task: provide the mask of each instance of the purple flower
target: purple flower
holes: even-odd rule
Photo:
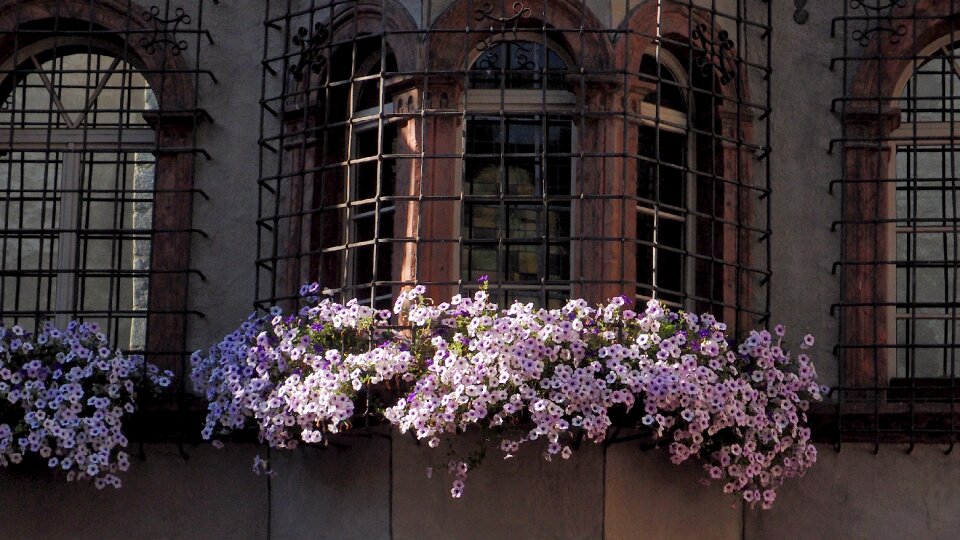
[[[262,329],[264,322],[247,323],[207,352],[191,356],[191,378],[210,403],[202,436],[207,439],[244,427],[259,429],[261,439],[273,448],[291,448],[299,442],[319,442],[320,434],[348,429],[357,413],[354,408],[366,389],[403,388],[408,392],[383,413],[387,422],[436,448],[442,436],[485,427],[508,458],[530,440],[546,440],[546,457],[573,453],[566,444],[580,433],[592,442],[606,439],[613,407],[642,408],[644,427],[667,448],[674,463],[700,458],[710,479],[723,481],[725,491],[768,504],[784,479],[801,475],[817,458],[802,411],[821,396],[815,370],[806,354],[793,358],[770,340],[771,332],[752,332],[738,348],[732,345],[725,325],[709,314],[681,316],[654,300],[638,313],[620,310],[634,299],[624,295],[596,308],[579,298],[558,309],[541,309],[520,302],[499,311],[485,290],[438,304],[423,296],[423,286],[401,292],[394,305],[397,316],[409,327],[397,332],[380,313],[353,300],[343,303],[311,297],[287,327]],[[455,476],[453,495],[461,495],[470,465],[454,456],[448,471]],[[519,433],[499,429],[521,414],[529,420]],[[287,363],[300,377],[287,377],[283,371]],[[298,335],[307,326],[316,332]]]

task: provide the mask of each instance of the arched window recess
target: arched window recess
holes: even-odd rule
[[[470,58],[467,90],[465,94],[465,106],[468,111],[493,111],[505,113],[569,111],[576,107],[577,101],[569,80],[571,66],[575,64],[559,43],[540,34],[519,32],[506,34],[511,38],[480,43]]]
[[[460,235],[461,281],[466,284],[474,283],[478,276],[487,275],[502,302],[523,301],[545,306],[556,306],[569,297],[573,261],[575,145],[576,95],[568,89],[566,77],[573,63],[558,45],[542,36],[519,32],[509,40],[484,42],[472,59],[464,99],[464,136],[462,226]]]
[[[198,77],[211,73],[201,67],[201,47],[211,38],[201,22],[202,0],[193,4],[195,10],[152,8],[146,11],[102,2],[89,2],[81,9],[62,10],[60,1],[14,2],[0,15],[0,149],[0,252],[0,315],[5,323],[16,322],[28,327],[50,319],[62,327],[71,318],[98,323],[116,347],[149,355],[152,362],[179,372],[186,357],[186,318],[201,314],[188,308],[189,275],[204,276],[189,266],[192,235],[204,233],[191,226],[194,189],[193,168],[196,154],[207,154],[197,144],[193,128],[207,116],[198,103]],[[180,22],[179,26],[165,30],[156,25],[162,19]]]
[[[688,120],[689,103],[688,86],[684,79],[685,69],[673,55],[659,47],[652,47],[642,57],[639,68],[639,78],[643,93],[640,108],[637,142],[636,239],[637,299],[642,302],[654,297],[682,310],[695,308],[691,300],[695,290],[695,256],[697,245],[694,205],[696,201],[696,180],[692,161],[695,138]]]
[[[295,291],[299,282],[318,281],[326,287],[325,292],[383,308],[392,305],[394,273],[394,224],[397,219],[395,143],[401,118],[396,116],[387,74],[397,72],[396,58],[380,35],[363,34],[324,53],[330,58],[321,62],[316,52],[312,66],[303,67],[301,76],[293,74],[299,90],[286,102],[285,157],[277,163],[276,181],[289,209],[279,224],[285,231],[278,264],[286,291]]]

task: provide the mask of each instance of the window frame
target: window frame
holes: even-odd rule
[[[895,261],[893,271],[886,273],[886,317],[889,330],[886,337],[885,349],[886,353],[881,355],[886,366],[886,376],[889,386],[899,380],[914,381],[931,377],[916,377],[916,362],[905,361],[904,374],[900,375],[900,361],[897,354],[904,348],[908,354],[914,349],[915,341],[900,342],[898,327],[901,321],[934,320],[960,322],[960,311],[955,305],[952,316],[948,313],[935,317],[927,317],[898,312],[901,307],[913,311],[912,305],[901,306],[897,264],[913,264],[909,252],[902,262],[899,257],[897,244],[899,234],[915,235],[930,232],[941,235],[943,227],[902,226],[897,207],[897,193],[901,181],[911,177],[899,178],[898,161],[901,152],[917,152],[909,149],[940,148],[943,154],[960,152],[960,109],[955,122],[941,121],[903,120],[888,134],[886,147],[889,157],[886,173],[888,179],[895,180],[886,182],[887,198],[885,236],[890,260]],[[951,99],[960,99],[960,58],[955,47],[952,54],[946,47],[951,44],[960,45],[960,37],[945,35],[930,43],[919,52],[897,87],[902,98],[897,110],[903,110],[902,99],[922,99],[916,96],[907,97],[906,93],[920,69],[940,53],[951,62],[952,73],[958,84],[954,89],[954,96],[923,96],[933,99],[939,98],[943,101]],[[943,373],[940,377],[957,379],[957,357],[951,361],[950,374]],[[954,227],[953,234],[960,234],[960,225]]]
[[[389,180],[393,185],[394,194],[385,202],[381,201],[384,180],[385,158],[393,153],[386,145],[385,131],[388,125],[394,125],[398,123],[394,116],[394,104],[387,88],[388,84],[383,75],[386,69],[382,64],[385,57],[383,50],[365,57],[351,76],[347,120],[349,141],[345,150],[345,162],[347,174],[345,194],[347,198],[345,222],[345,273],[341,289],[351,292],[351,296],[363,303],[369,303],[383,309],[392,307],[393,292],[377,295],[376,290],[382,286],[358,281],[357,249],[372,245],[374,264],[373,274],[376,282],[383,281],[377,270],[378,257],[382,256],[382,246],[390,246],[392,260],[393,238],[383,238],[380,233],[381,220],[384,216],[395,222],[397,218],[396,187],[397,181],[395,174]],[[359,198],[358,169],[365,163],[369,163],[371,157],[376,158],[378,168],[373,210],[355,213]],[[358,136],[377,130],[378,150],[376,156],[358,156],[359,147]],[[378,105],[362,109],[356,109],[366,84],[376,83],[379,100]],[[374,239],[358,240],[358,220],[370,216],[375,216]],[[370,295],[362,299],[357,293],[364,288],[370,288]],[[396,272],[391,259],[389,281],[394,281]],[[392,55],[388,45],[385,52]],[[379,65],[379,71],[373,71]],[[394,232],[397,226],[393,223]]]
[[[663,302],[674,308],[690,310],[694,309],[695,273],[688,255],[696,246],[695,208],[696,180],[696,133],[690,120],[695,117],[692,85],[686,76],[686,70],[682,64],[671,52],[660,46],[654,44],[645,51],[644,57],[649,56],[657,62],[660,70],[668,70],[676,82],[677,87],[683,92],[686,111],[680,111],[661,104],[658,90],[664,78],[659,73],[651,91],[658,93],[657,104],[646,101],[647,93],[640,101],[639,130],[643,127],[651,128],[656,132],[664,131],[673,134],[686,136],[685,159],[682,165],[684,179],[683,214],[657,209],[658,201],[644,203],[637,195],[636,210],[639,220],[641,214],[654,216],[654,230],[651,248],[652,283],[648,284],[653,295],[648,296],[640,293],[640,267],[636,268],[636,283],[634,298],[643,303],[657,296],[660,286],[657,277],[658,272],[657,263],[658,251],[662,249],[657,236],[659,219],[664,218],[673,222],[682,223],[683,229],[682,235],[685,246],[680,252],[683,289],[674,292],[682,298],[680,302],[660,298]],[[643,151],[639,136],[636,152],[638,183]],[[636,241],[638,250],[647,248],[638,237]],[[645,76],[638,66],[638,71],[643,81]]]
[[[543,46],[546,54],[553,52],[566,64],[562,77],[574,73],[576,64],[561,44],[543,34],[521,30],[498,36],[481,48],[473,47],[464,67],[466,78],[462,93],[462,120],[456,130],[457,152],[456,176],[460,179],[459,201],[453,214],[453,230],[458,232],[460,240],[452,268],[451,282],[460,282],[462,289],[472,290],[476,287],[474,280],[482,276],[463,279],[464,256],[471,242],[466,235],[465,205],[484,203],[464,200],[470,196],[466,192],[467,126],[473,116],[501,120],[501,125],[510,118],[525,119],[538,118],[542,126],[550,124],[554,117],[570,124],[570,207],[570,239],[568,245],[569,260],[567,271],[570,277],[563,286],[548,283],[520,284],[506,280],[500,281],[490,280],[491,288],[497,290],[499,300],[512,293],[525,292],[544,295],[553,292],[566,292],[569,297],[573,292],[575,263],[580,249],[576,237],[581,236],[577,219],[579,204],[574,195],[579,164],[578,156],[579,129],[576,120],[578,97],[575,91],[552,89],[545,84],[539,89],[505,87],[502,80],[498,89],[471,88],[470,78],[475,64],[491,46],[503,43],[525,42]],[[499,245],[497,259],[499,265],[502,258]],[[541,261],[539,270],[545,269],[545,262]],[[549,245],[543,255],[549,258]],[[544,194],[540,195],[540,203],[544,202]],[[535,244],[543,248],[544,241]],[[544,220],[549,211],[544,210]],[[541,297],[541,302],[546,302],[546,297]]]
[[[40,318],[52,318],[57,328],[65,328],[69,321],[85,311],[79,305],[78,291],[81,287],[83,269],[77,263],[82,228],[80,209],[84,191],[83,183],[88,173],[88,157],[97,154],[112,154],[118,157],[125,154],[152,153],[157,149],[156,131],[145,124],[141,127],[121,123],[107,127],[87,124],[88,118],[102,92],[122,64],[126,66],[121,73],[138,73],[118,55],[123,53],[111,44],[92,43],[81,38],[66,36],[42,38],[21,49],[16,57],[8,58],[0,67],[0,87],[10,80],[10,93],[17,93],[28,76],[35,74],[42,79],[42,86],[29,87],[38,91],[44,87],[49,95],[49,116],[60,118],[42,127],[0,127],[0,152],[36,153],[45,155],[49,164],[54,165],[56,189],[50,190],[50,200],[55,200],[58,208],[57,258],[49,270],[55,273],[56,292],[50,311],[37,313]],[[81,110],[65,110],[61,101],[61,93],[57,91],[55,73],[44,68],[48,62],[57,63],[76,56],[109,58],[110,66],[104,70],[87,63],[88,72],[97,75],[96,85],[86,88],[86,103]],[[34,68],[27,72],[21,67],[29,61]],[[20,114],[41,112],[34,109],[23,109]],[[131,80],[126,92],[137,91]],[[79,118],[73,119],[71,113],[79,113]],[[57,160],[49,160],[52,154],[57,154]],[[23,60],[17,66],[15,60]],[[117,340],[122,336],[110,336]],[[142,88],[149,91],[148,85]],[[146,271],[149,275],[149,262]]]
[[[840,298],[830,309],[839,319],[839,339],[835,350],[838,358],[838,380],[834,415],[845,420],[836,426],[839,440],[859,440],[864,437],[878,445],[882,442],[937,442],[956,439],[954,409],[960,400],[958,377],[928,378],[897,377],[898,338],[896,324],[897,295],[896,276],[896,188],[898,147],[921,147],[957,141],[937,139],[937,128],[903,121],[902,106],[905,89],[922,64],[946,44],[959,41],[950,5],[930,3],[917,10],[894,7],[889,15],[901,25],[904,39],[888,40],[876,35],[862,42],[864,53],[844,84],[844,96],[833,101],[842,123],[841,138],[831,141],[842,149],[842,177],[831,183],[831,192],[839,185],[841,217],[832,228],[841,231],[841,254],[833,269],[840,274]],[[845,63],[855,57],[839,59]]]
[[[206,76],[215,82],[214,74],[203,67],[201,50],[207,46],[209,34],[202,20],[202,0],[196,3],[197,9],[188,13],[194,24],[176,29],[178,40],[162,40],[155,31],[156,16],[165,17],[173,14],[173,8],[148,11],[111,6],[106,2],[88,1],[81,10],[64,10],[61,0],[34,0],[28,4],[22,2],[0,13],[0,28],[9,29],[0,36],[0,62],[24,58],[23,51],[32,43],[51,36],[59,43],[79,40],[81,50],[113,48],[121,59],[142,75],[156,98],[157,107],[143,118],[156,137],[150,151],[154,156],[153,217],[149,276],[145,356],[163,369],[170,369],[178,376],[184,374],[186,357],[190,354],[186,341],[187,319],[204,315],[188,304],[191,275],[205,279],[201,272],[191,267],[191,246],[194,235],[206,235],[192,225],[193,197],[206,195],[194,186],[195,161],[201,156],[209,157],[195,136],[196,125],[211,117],[200,105],[199,78]],[[189,46],[191,54],[179,54]]]

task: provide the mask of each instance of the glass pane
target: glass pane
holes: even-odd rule
[[[956,345],[960,336],[958,322],[947,319],[900,319],[897,323],[897,343],[910,346],[897,348],[897,377],[935,377],[954,376],[960,373],[960,363],[958,363]]]
[[[897,326],[897,369],[900,376],[930,377],[948,375],[954,354],[952,343],[956,343],[956,326],[950,319],[956,316],[956,305],[959,300],[956,262],[958,258],[958,238],[956,232],[960,186],[954,181],[959,155],[949,147],[927,146],[923,147],[902,147],[897,149],[896,217],[896,295],[898,319]],[[931,80],[930,66],[915,82],[918,90]],[[926,112],[916,111],[919,118],[929,118]]]
[[[640,200],[637,220],[637,280],[639,284],[637,294],[642,297],[657,297],[668,302],[680,303],[686,291],[687,272],[684,255],[688,249],[686,236],[688,231],[686,216],[687,190],[687,135],[660,130],[650,126],[640,126],[638,141],[639,147],[637,196]]]
[[[499,158],[492,159],[478,158],[470,159],[465,165],[466,173],[467,186],[465,191],[469,194],[482,195],[498,195],[500,192],[500,185],[501,169],[499,163]]]
[[[493,285],[518,285],[570,279],[570,243],[572,219],[570,197],[572,182],[572,123],[568,120],[530,116],[511,116],[502,118],[480,117],[470,118],[467,124],[463,218],[464,252],[461,259],[463,280],[471,282],[485,274],[490,276]],[[543,293],[530,289],[528,293],[540,303],[547,300]],[[490,156],[486,152],[498,152],[502,149],[503,155]],[[569,294],[560,290],[561,296]]]
[[[0,108],[0,125],[14,125],[24,128],[51,128],[139,126],[146,125],[142,112],[152,107],[151,98],[145,79],[128,64],[103,55],[82,53],[70,55],[70,47],[64,47],[61,56],[43,62],[33,56],[22,59],[20,69],[26,74]]]
[[[60,181],[62,155],[55,152],[7,152],[0,161],[0,217],[0,248],[3,252],[0,279],[0,306],[5,324],[23,323],[32,327],[36,318],[42,319],[55,308],[61,203]]]
[[[684,206],[686,186],[686,178],[687,140],[685,135],[659,130],[649,126],[641,126],[639,130],[639,139],[638,146],[640,158],[638,162],[638,197],[657,203],[679,208]]]
[[[466,208],[466,213],[468,229],[468,234],[471,239],[495,239],[499,237],[499,208],[495,206],[489,206],[471,205]]]
[[[960,78],[957,74],[957,62],[955,45],[947,45],[933,53],[931,57],[917,68],[916,72],[904,89],[901,100],[902,118],[903,122],[950,122],[960,106],[955,98],[960,97]]]
[[[540,231],[541,219],[541,210],[537,208],[531,208],[516,206],[511,206],[507,208],[506,222],[507,224],[507,238],[514,239],[538,239],[541,235]]]
[[[487,275],[492,283],[498,283],[503,280],[498,270],[499,266],[498,261],[497,248],[483,245],[466,245],[462,256],[463,264],[462,279],[468,283],[475,281],[480,275]]]
[[[354,159],[371,157],[376,158],[353,165],[352,190],[350,213],[352,226],[350,240],[353,244],[364,243],[364,245],[350,247],[350,279],[346,286],[347,295],[379,308],[391,307],[392,286],[387,285],[372,286],[376,281],[393,281],[392,269],[393,247],[387,240],[394,239],[395,201],[389,198],[395,193],[395,162],[391,159],[375,159],[392,151],[396,135],[396,128],[391,125],[381,125],[376,121],[358,125],[354,130]],[[382,132],[383,140],[379,140]]]
[[[641,62],[640,71],[642,80],[657,82],[658,88],[643,98],[645,102],[657,104],[661,107],[678,111],[686,111],[685,90],[678,81],[677,77],[668,67],[651,55],[644,55]]]
[[[496,42],[486,46],[471,68],[470,79],[470,87],[483,89],[510,88],[540,89],[545,86],[551,89],[563,87],[563,74],[567,69],[566,64],[556,52],[537,42],[517,40]]]
[[[145,328],[149,298],[148,275],[151,254],[153,217],[154,155],[146,153],[88,153],[84,155],[80,183],[78,228],[76,238],[77,266],[75,267],[77,302],[73,308],[78,316],[98,322],[114,340],[125,348],[142,349],[145,344]]]
[[[507,279],[511,282],[538,282],[541,274],[540,254],[537,246],[529,245],[510,245],[505,247],[507,263]]]

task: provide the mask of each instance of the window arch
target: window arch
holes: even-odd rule
[[[531,301],[539,305],[557,305],[569,298],[573,243],[573,190],[575,125],[573,116],[575,97],[567,88],[565,77],[570,72],[569,63],[556,46],[543,38],[519,33],[515,39],[481,43],[478,54],[470,66],[465,101],[465,125],[464,129],[461,278],[464,283],[472,283],[485,274],[503,302]]]
[[[890,298],[895,336],[895,363],[891,371],[894,377],[922,378],[955,376],[960,299],[957,276],[960,187],[956,179],[960,176],[960,156],[957,149],[957,126],[960,109],[960,78],[957,44],[946,38],[932,44],[920,55],[910,77],[903,86],[899,105],[900,125],[889,135],[894,156],[891,170],[894,179],[887,188],[894,190],[887,234],[892,237],[896,270],[891,280],[891,289],[895,289],[895,298]]]
[[[196,157],[207,155],[194,135],[196,124],[209,118],[198,97],[200,77],[213,74],[204,69],[202,50],[212,39],[203,24],[203,0],[181,10],[168,5],[144,9],[131,2],[122,6],[104,2],[64,2],[60,0],[0,1],[0,136],[0,240],[5,249],[0,270],[0,319],[28,326],[50,319],[60,323],[72,318],[98,323],[116,347],[143,353],[159,366],[181,374],[186,356],[186,320],[202,314],[187,307],[191,275],[205,277],[190,265],[192,238],[205,233],[192,226],[193,196],[206,194],[195,188],[193,174]],[[159,21],[177,22],[165,29]],[[22,255],[8,256],[10,246]]]
[[[652,91],[644,96],[641,106],[641,119],[638,127],[637,210],[637,296],[641,301],[656,298],[679,307],[689,308],[686,295],[692,294],[693,268],[685,255],[694,245],[692,218],[688,207],[693,189],[692,168],[689,163],[693,141],[689,120],[687,91],[689,86],[684,82],[682,65],[666,50],[656,49],[642,57],[639,69],[640,78],[655,85]]]
[[[4,100],[0,110],[3,156],[0,166],[0,189],[7,194],[3,206],[3,275],[0,301],[4,318],[16,322],[52,317],[61,328],[75,317],[98,322],[117,344],[136,351],[145,349],[153,220],[156,134],[144,117],[155,108],[155,99],[143,75],[119,56],[115,46],[93,46],[85,39],[54,38],[37,41],[6,62],[0,70],[5,75],[0,83]]]

